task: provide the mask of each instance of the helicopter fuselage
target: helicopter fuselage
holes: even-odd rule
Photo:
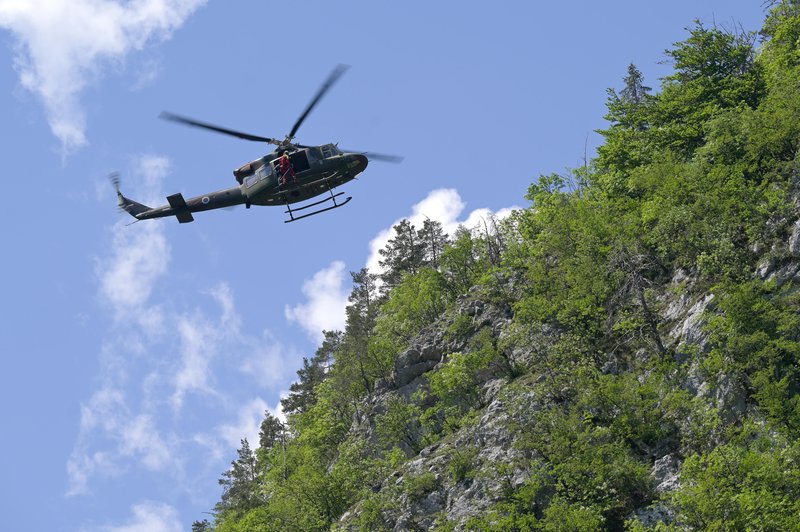
[[[160,116],[168,120],[250,141],[262,142],[276,146],[275,151],[233,170],[238,186],[186,199],[179,193],[167,197],[168,205],[152,208],[129,199],[120,192],[119,179],[112,174],[112,181],[116,187],[119,207],[138,220],[175,216],[181,224],[193,221],[192,213],[237,205],[285,206],[289,219],[284,222],[291,222],[343,206],[353,198],[349,197],[338,199],[344,192],[333,193],[333,189],[352,180],[367,168],[369,159],[399,163],[403,157],[377,153],[341,150],[334,144],[307,146],[292,142],[298,129],[326,93],[347,69],[347,65],[337,65],[313,97],[283,140],[243,132],[163,111]],[[326,198],[300,206],[290,206],[326,193]],[[282,160],[287,155],[290,161]]]
[[[193,221],[192,213],[245,204],[248,208],[252,205],[267,206],[288,205],[304,201],[330,191],[334,188],[350,181],[367,168],[368,160],[365,155],[354,153],[342,153],[333,145],[306,147],[288,153],[296,178],[288,176],[283,184],[277,151],[235,169],[234,174],[239,185],[186,199],[179,193],[167,197],[168,205],[151,208],[129,200],[120,194],[119,203],[122,208],[140,220],[176,216],[181,223]]]

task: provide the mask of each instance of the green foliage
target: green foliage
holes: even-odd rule
[[[453,322],[446,331],[446,338],[450,341],[462,341],[468,339],[475,330],[472,317],[465,314],[460,314],[455,318]]]
[[[475,459],[478,453],[478,449],[474,447],[467,447],[463,448],[456,448],[451,451],[450,458],[447,468],[451,478],[456,483],[458,483],[473,479],[475,474]]]
[[[481,239],[474,237],[471,232],[462,228],[456,232],[453,242],[443,250],[440,260],[440,269],[445,279],[445,285],[448,291],[454,296],[466,293],[484,273],[488,266],[485,254],[481,252],[483,248]]]
[[[706,454],[689,456],[684,463],[681,476],[683,488],[672,497],[683,522],[690,527],[706,530],[792,530],[797,528],[797,517],[800,513],[800,470],[798,459],[800,455],[800,446],[795,442],[788,446],[783,442],[777,442],[763,435],[749,435],[745,433],[736,441],[721,445]]]
[[[386,523],[384,512],[397,508],[397,499],[383,494],[379,494],[371,497],[368,497],[362,502],[357,522],[360,531],[366,532],[379,531],[387,531],[392,529]]]
[[[206,518],[201,521],[197,520],[192,523],[192,532],[210,532],[214,529],[211,524]]]
[[[387,302],[382,307],[383,314],[378,321],[377,328],[378,333],[405,341],[410,340],[420,329],[433,323],[445,309],[450,300],[445,290],[444,280],[441,273],[431,268],[423,268],[418,274],[406,276],[401,283],[392,290]]]
[[[342,332],[324,331],[324,341],[311,360],[304,357],[303,362],[303,368],[297,371],[298,380],[291,385],[288,396],[281,400],[282,410],[287,415],[306,412],[316,402],[316,388],[326,377],[326,368],[340,348],[342,341]]]
[[[427,472],[419,475],[411,476],[406,476],[404,479],[403,488],[405,492],[411,499],[416,500],[422,499],[428,494],[435,490],[438,486],[438,481],[435,474],[432,472]]]
[[[620,526],[632,510],[652,498],[652,489],[648,466],[634,456],[627,444],[616,438],[610,429],[587,422],[585,417],[578,412],[566,413],[555,411],[547,411],[538,416],[539,429],[533,428],[523,441],[525,446],[539,453],[544,459],[539,475],[550,479],[549,488],[566,503],[582,505],[592,509],[592,513],[600,515],[609,526]]]
[[[224,488],[221,500],[217,506],[217,511],[237,513],[249,510],[259,505],[262,499],[258,489],[256,459],[254,452],[252,451],[246,438],[241,440],[241,447],[238,451],[238,458],[231,462],[231,468],[223,474],[218,483]]]
[[[376,422],[377,432],[382,443],[389,448],[403,443],[415,456],[422,448],[422,428],[419,420],[420,410],[416,405],[405,402],[402,398],[392,395],[386,403],[386,412],[377,418]]]
[[[493,364],[497,364],[498,354],[493,344],[489,330],[485,329],[477,336],[475,349],[465,353],[452,353],[447,358],[447,363],[437,371],[427,374],[430,391],[437,398],[436,405],[423,412],[423,420],[433,432],[452,432],[462,427],[473,409],[483,407],[479,384],[491,374]]]
[[[594,531],[604,528],[605,521],[601,509],[593,505],[586,506],[580,503],[570,502],[557,496],[546,509],[538,527],[542,530],[555,532],[567,530],[576,531]]]
[[[800,296],[792,290],[778,290],[774,284],[760,281],[752,281],[728,287],[722,291],[719,306],[723,313],[711,320],[710,327],[716,345],[708,364],[717,364],[722,372],[743,376],[753,397],[777,428],[796,438],[800,435],[800,350]]]

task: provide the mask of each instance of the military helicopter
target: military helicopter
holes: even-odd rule
[[[240,132],[163,111],[160,118],[252,141],[263,142],[277,146],[269,154],[241,166],[233,171],[237,186],[186,199],[179,193],[167,197],[168,205],[152,208],[125,197],[120,190],[118,177],[112,174],[112,180],[117,192],[119,207],[137,219],[136,221],[173,216],[182,224],[194,221],[192,213],[244,204],[249,209],[251,205],[270,206],[286,206],[289,217],[285,224],[340,207],[348,203],[353,197],[340,198],[345,192],[334,193],[334,188],[350,181],[365,170],[370,160],[400,163],[403,157],[384,154],[340,149],[336,144],[308,146],[293,142],[298,129],[325,94],[347,69],[347,65],[338,65],[327,78],[283,140]],[[323,194],[329,194],[324,199],[294,208],[292,205]],[[329,202],[333,204],[297,216],[297,213]],[[285,154],[289,162],[280,160]]]

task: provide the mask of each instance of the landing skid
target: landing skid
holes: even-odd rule
[[[284,223],[288,223],[312,216],[324,212],[341,207],[348,203],[353,198],[349,196],[341,203],[337,203],[336,198],[343,195],[345,192],[341,192],[334,194],[329,188],[330,196],[322,200],[293,209],[286,202],[287,209],[286,213],[290,214],[290,219],[284,221]],[[333,206],[331,206],[321,209],[299,216],[295,216],[294,213],[309,208],[325,203],[331,201],[333,202]]]

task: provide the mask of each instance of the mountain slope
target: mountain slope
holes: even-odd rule
[[[621,91],[609,91],[606,139],[593,163],[568,175],[541,176],[527,191],[531,207],[448,238],[433,221],[418,229],[402,222],[382,255],[386,272],[381,279],[363,270],[355,274],[345,332],[330,332],[315,356],[307,360],[284,407],[289,414],[288,428],[267,417],[257,453],[244,448],[223,480],[224,495],[217,509],[215,530],[432,529],[445,530],[704,529],[791,529],[800,511],[800,305],[797,288],[800,282],[800,3],[788,0],[773,3],[760,36],[697,25],[666,53],[676,70],[654,95],[632,64]]]

